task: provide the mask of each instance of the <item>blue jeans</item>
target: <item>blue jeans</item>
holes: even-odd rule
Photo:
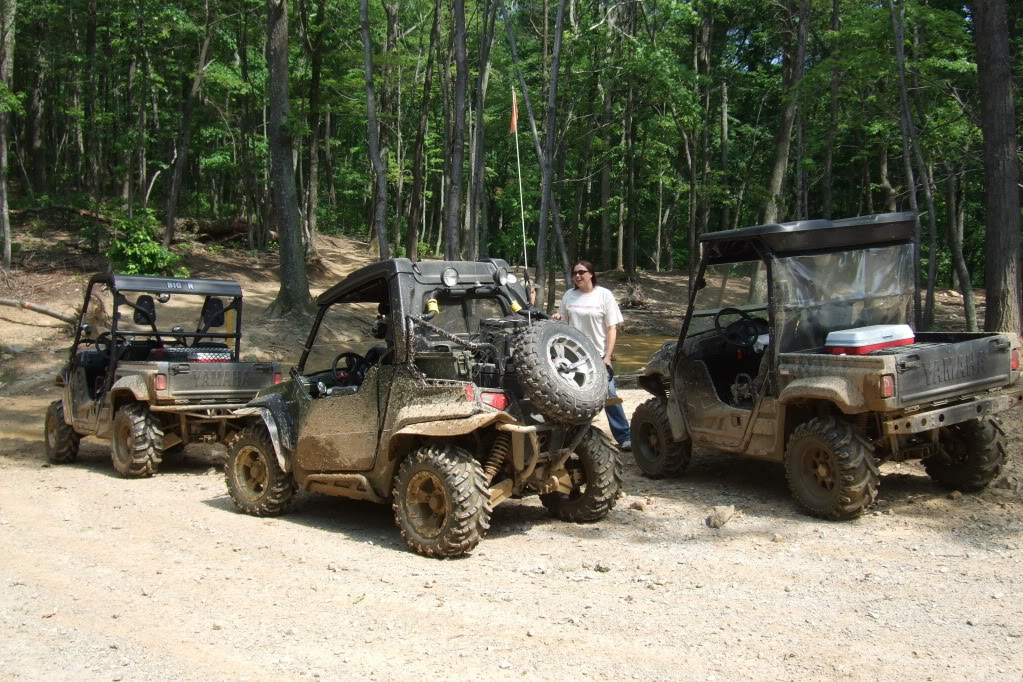
[[[619,445],[631,440],[630,425],[622,405],[618,404],[604,408],[612,434]],[[609,379],[608,394],[609,397],[617,397],[616,386],[613,378]]]

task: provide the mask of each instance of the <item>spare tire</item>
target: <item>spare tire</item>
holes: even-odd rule
[[[523,393],[543,415],[559,422],[584,423],[594,418],[606,404],[608,389],[608,379],[602,359],[593,343],[583,333],[563,322],[539,321],[520,333],[512,344],[512,354]]]

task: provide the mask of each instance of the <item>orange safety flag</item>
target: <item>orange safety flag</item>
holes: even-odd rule
[[[516,92],[513,87],[512,92],[512,110],[510,126],[510,133],[517,133],[517,122],[518,112]]]

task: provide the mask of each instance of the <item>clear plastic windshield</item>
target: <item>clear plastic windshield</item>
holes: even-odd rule
[[[759,260],[726,264],[708,265],[704,271],[703,278],[705,285],[697,291],[687,335],[699,334],[714,329],[714,317],[722,308],[737,308],[755,317],[766,318],[767,302],[767,282],[764,264]],[[733,321],[737,318],[732,314],[724,323]]]
[[[881,324],[907,324],[912,317],[914,284],[912,244],[903,245],[776,259],[773,265],[773,285],[778,306],[775,333],[780,333],[780,353],[823,347],[828,332]]]

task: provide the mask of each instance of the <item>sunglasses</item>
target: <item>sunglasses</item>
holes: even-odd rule
[[[590,272],[591,271],[585,270],[577,270],[572,273],[573,276],[582,276]]]

